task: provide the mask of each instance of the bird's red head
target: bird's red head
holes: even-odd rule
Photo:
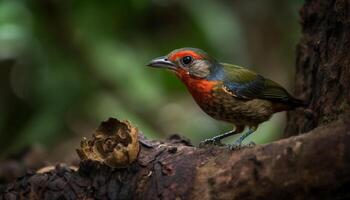
[[[216,85],[222,81],[214,80],[211,78],[215,76],[218,66],[220,66],[215,60],[202,50],[193,48],[182,48],[173,51],[166,56],[160,57],[152,60],[148,65],[152,67],[168,69],[176,73],[176,74],[183,82],[187,87],[190,92],[196,101],[200,104],[203,102],[207,102],[211,97],[211,92]]]
[[[215,59],[211,58],[208,54],[203,51],[199,49],[193,48],[180,48],[182,49],[177,49],[165,56],[154,59],[147,65],[149,66],[159,68],[169,69],[175,72],[182,80],[190,78],[203,79],[209,76],[211,72],[211,68],[215,62]]]

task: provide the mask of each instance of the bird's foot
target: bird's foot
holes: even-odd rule
[[[252,141],[250,141],[246,146],[246,147],[251,148],[257,145],[256,144],[256,143]]]
[[[203,147],[207,145],[212,145],[223,146],[223,145],[220,140],[211,138],[212,139],[207,139],[199,143],[199,147]]]
[[[235,143],[233,144],[229,144],[228,147],[230,150],[238,150],[242,148],[243,146],[241,144]]]
[[[256,144],[252,141],[247,144],[245,145],[240,144],[242,143],[236,142],[232,144],[228,145],[228,148],[231,150],[237,150],[245,148],[251,148],[255,146]]]

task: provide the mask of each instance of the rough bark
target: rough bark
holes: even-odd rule
[[[30,173],[4,188],[2,198],[7,199],[23,198],[40,199],[332,199],[343,199],[350,198],[349,188],[350,184],[350,121],[339,120],[318,128],[305,135],[293,137],[253,148],[231,151],[224,147],[195,148],[176,135],[163,143],[153,142],[151,148],[142,146],[138,160],[125,169],[113,169],[106,165],[89,161],[81,162],[79,170],[75,171],[63,166],[57,166],[55,170],[44,173]]]
[[[195,148],[177,135],[163,142],[141,140],[143,144],[137,159],[125,168],[113,168],[100,162],[82,161],[77,171],[64,166],[59,166],[44,173],[28,173],[14,182],[1,187],[0,199],[30,198],[35,199],[350,199],[350,171],[350,90],[349,77],[350,54],[348,49],[350,37],[350,1],[342,0],[308,0],[301,10],[301,20],[303,35],[297,48],[297,61],[296,94],[309,102],[308,109],[290,112],[285,136],[304,134],[287,138],[273,143],[234,151],[230,151],[224,147]],[[95,151],[105,152],[111,148],[110,141],[105,149]]]
[[[296,95],[305,100],[309,103],[308,107],[312,113],[301,111],[290,112],[288,116],[288,122],[285,134],[286,137],[307,132],[318,126],[328,123],[337,119],[344,113],[349,113],[350,109],[350,53],[349,49],[350,43],[350,0],[308,0],[300,11],[302,30],[302,37],[297,47],[296,76]]]

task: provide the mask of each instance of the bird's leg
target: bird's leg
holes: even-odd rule
[[[222,139],[232,135],[235,134],[235,130],[234,130],[227,132],[223,134],[210,138],[205,140],[200,143],[200,146],[207,144],[220,144],[220,142]]]
[[[236,149],[238,149],[242,147],[241,143],[242,143],[243,140],[251,134],[256,131],[257,127],[249,127],[249,130],[241,135],[233,144],[229,145],[229,147],[231,150]]]
[[[220,144],[220,141],[225,138],[235,134],[239,133],[243,131],[244,127],[238,126],[237,125],[235,129],[228,132],[222,134],[203,141],[198,145],[201,146],[208,144],[212,144],[216,145]]]

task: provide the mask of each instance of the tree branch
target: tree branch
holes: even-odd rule
[[[2,198],[19,197],[39,199],[56,199],[60,198],[73,199],[86,199],[90,198],[103,199],[174,199],[178,198],[183,199],[290,199],[307,198],[311,199],[328,198],[341,198],[350,197],[347,188],[350,184],[350,119],[347,115],[341,119],[324,126],[317,128],[306,134],[289,138],[265,145],[259,145],[255,147],[232,151],[225,147],[218,147],[198,148],[191,146],[184,140],[177,135],[165,141],[141,141],[153,145],[151,148],[141,145],[138,159],[126,168],[118,169],[103,165],[98,162],[87,161],[81,162],[80,167],[77,172],[64,166],[57,166],[54,170],[43,173],[27,174],[14,183],[4,187]]]

